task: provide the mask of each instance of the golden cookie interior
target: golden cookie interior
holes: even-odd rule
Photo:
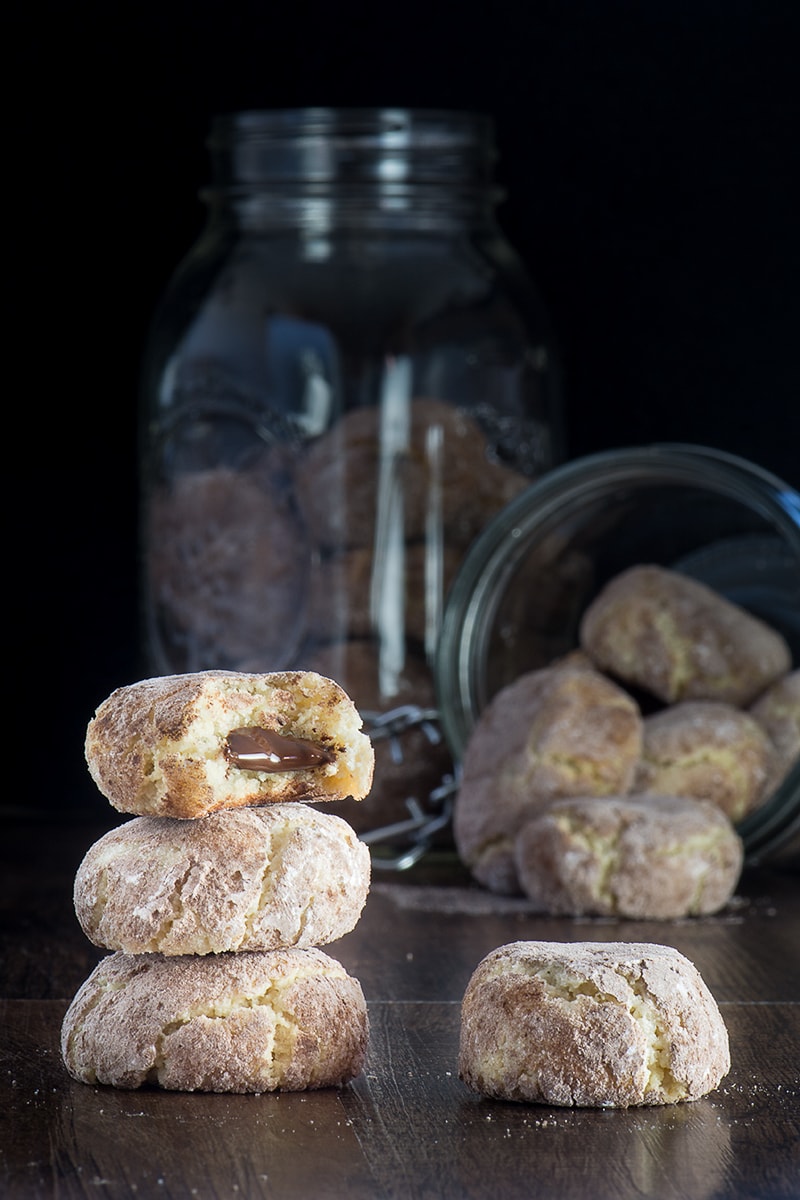
[[[362,799],[371,787],[375,755],[355,704],[337,683],[312,671],[297,671],[256,674],[216,671],[152,678],[118,689],[101,704],[87,729],[85,749],[88,768],[97,786],[117,810],[134,814],[194,818],[222,809],[289,801]]]

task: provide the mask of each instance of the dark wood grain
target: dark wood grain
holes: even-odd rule
[[[89,945],[74,919],[71,879],[82,855],[101,830],[16,822],[5,826],[0,849],[0,912],[2,1069],[0,1076],[0,1195],[5,1200],[144,1197],[306,1200],[311,1197],[381,1200],[640,1200],[797,1200],[800,1190],[800,885],[797,875],[747,872],[732,905],[717,917],[664,923],[549,919],[520,900],[494,897],[471,885],[454,863],[433,859],[401,878],[377,874],[362,918],[354,931],[327,949],[363,983],[372,1031],[365,1070],[347,1089],[256,1097],[115,1090],[71,1081],[60,1060],[59,1030],[68,1001],[104,951]],[[488,1101],[471,1093],[456,1076],[460,1001],[470,974],[484,953],[505,941],[526,939],[666,941],[694,960],[720,1004],[731,1038],[732,1070],[715,1092],[694,1104],[617,1111],[561,1109]]]
[[[557,1109],[489,1101],[473,1095],[458,1081],[454,1066],[458,1035],[458,1006],[379,1005],[373,1015],[373,1061],[383,1063],[383,1071],[368,1071],[345,1098],[345,1108],[359,1111],[354,1120],[363,1149],[380,1175],[381,1195],[397,1197],[428,1194],[442,1199],[492,1196],[492,1180],[503,1199],[551,1197],[623,1200],[644,1195],[669,1200],[701,1200],[706,1197],[796,1197],[800,1166],[799,1100],[796,1052],[800,1039],[800,1009],[794,1005],[722,1006],[736,1051],[733,1069],[717,1093],[694,1104],[619,1111]],[[794,1173],[794,1181],[776,1179],[775,1163],[783,1161]],[[764,1120],[762,1135],[753,1138],[753,1125]],[[766,1056],[770,1062],[769,1078],[762,1067]]]
[[[128,1091],[83,1085],[70,1079],[61,1063],[58,1040],[65,1004],[58,1002],[7,1001],[0,1006],[0,1021],[6,1032],[8,1069],[0,1083],[4,1146],[10,1147],[0,1178],[0,1194],[8,1198],[109,1196],[218,1197],[302,1197],[375,1196],[375,1187],[337,1090],[260,1096],[192,1095],[154,1090]]]
[[[0,1002],[0,1018],[7,1042],[0,1098],[5,1155],[0,1181],[4,1198],[151,1195],[170,1197],[295,1197],[468,1198],[633,1200],[644,1195],[669,1200],[796,1198],[800,1167],[800,1091],[796,1058],[800,1037],[800,1004],[722,1004],[733,1047],[732,1071],[715,1093],[693,1104],[626,1110],[572,1110],[488,1101],[471,1093],[457,1077],[459,1006],[453,1003],[378,1002],[370,1005],[371,1043],[365,1071],[349,1088],[297,1094],[226,1096],[118,1090],[78,1084],[67,1077],[57,1049],[63,1002],[21,1000]]]

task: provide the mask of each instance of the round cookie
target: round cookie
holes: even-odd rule
[[[743,859],[743,844],[725,815],[712,803],[679,796],[641,795],[622,797],[573,798],[555,801],[546,811],[528,823],[518,834],[514,848],[517,873],[524,892],[546,912],[563,915],[610,915],[642,919],[671,919],[717,912],[730,900],[740,876]]]
[[[791,668],[791,655],[785,639],[766,624],[696,580],[653,564],[632,567],[611,580],[586,609],[579,630],[581,645],[599,668],[624,681],[642,687],[666,703],[689,699],[713,699],[741,706],[751,703],[763,689]]]
[[[405,541],[417,541],[425,537],[429,513],[438,509],[448,542],[466,548],[492,515],[530,483],[527,477],[492,459],[485,435],[476,422],[453,404],[421,396],[409,401],[407,446],[399,451],[392,486],[401,485],[403,530]],[[376,406],[351,409],[331,429],[312,444],[296,473],[296,489],[312,536],[321,548],[340,550],[347,547],[374,545],[380,506],[379,493],[382,455],[381,410]]]
[[[318,949],[286,949],[206,957],[112,954],[102,960],[76,994],[65,1015],[61,1035],[62,1057],[69,1073],[77,1080],[131,1089],[151,1085],[170,1090],[248,1093],[341,1086],[356,1076],[362,1068],[368,1037],[368,1016],[361,986],[341,965]]]
[[[726,703],[710,701],[685,701],[645,718],[642,755],[634,784],[634,790],[693,797],[712,801],[734,822],[738,822],[762,801],[771,752],[768,738],[754,718]]]
[[[778,680],[767,689],[750,708],[750,714],[764,730],[770,740],[771,749],[768,767],[768,778],[764,792],[766,796],[777,788],[800,758],[800,670],[795,670]]]
[[[371,865],[369,851],[343,819],[299,803],[221,811],[193,821],[140,816],[105,834],[89,849],[77,871],[74,886],[75,911],[84,933],[95,945],[132,954],[159,952],[166,955],[203,954],[323,945],[342,937],[356,925],[368,895]]]
[[[458,852],[477,880],[495,892],[512,893],[520,890],[514,860],[514,840],[524,824],[558,797],[574,795],[613,795],[626,792],[632,783],[641,750],[642,719],[636,704],[622,689],[596,671],[579,665],[547,668],[527,673],[496,694],[479,716],[464,753],[461,780],[454,806],[453,831]]]
[[[622,1107],[693,1101],[716,1088],[730,1067],[727,1030],[714,999],[694,965],[672,947],[643,943],[585,943],[515,942],[494,950],[481,961],[467,987],[462,1004],[459,1058],[459,1076],[474,1091],[494,1098],[562,1106]]]
[[[184,671],[201,661],[205,667],[233,668],[256,658],[273,666],[288,664],[303,632],[309,556],[306,534],[286,489],[273,482],[274,473],[266,464],[260,472],[219,467],[183,473],[174,479],[171,487],[154,491],[150,510],[147,561],[149,577],[151,630],[171,669]]]
[[[115,808],[132,814],[197,818],[219,809],[295,800],[362,799],[371,786],[374,758],[371,741],[361,730],[362,720],[354,704],[338,684],[313,672],[294,671],[265,674],[209,671],[148,679],[116,690],[100,705],[87,730],[85,749],[90,775]]]

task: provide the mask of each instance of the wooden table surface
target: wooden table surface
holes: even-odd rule
[[[475,888],[452,861],[433,859],[400,876],[376,871],[363,917],[353,932],[326,949],[360,980],[367,998],[372,1032],[363,1075],[343,1090],[244,1096],[125,1091],[73,1082],[61,1063],[58,1043],[61,1020],[70,999],[103,953],[84,939],[71,908],[72,877],[85,850],[108,827],[17,817],[0,823],[2,887],[0,1028],[2,1032],[0,1196],[5,1200],[85,1197],[366,1198],[624,1200],[631,1198],[745,1200],[800,1197],[800,876],[784,871],[746,871],[731,907],[713,918],[665,922],[554,919],[534,914],[523,901],[497,898]],[[489,1101],[472,1094],[458,1079],[456,1063],[461,999],[468,979],[482,956],[497,945],[518,939],[651,941],[673,945],[697,965],[720,1006],[731,1039],[732,1069],[717,1091],[692,1104],[624,1110],[565,1109]]]

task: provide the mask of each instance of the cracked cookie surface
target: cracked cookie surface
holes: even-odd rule
[[[642,919],[670,919],[718,912],[730,899],[741,875],[743,844],[725,815],[712,803],[685,797],[652,794],[643,796],[575,798],[558,801],[520,831],[514,846],[518,875],[524,892],[546,912],[563,915],[609,915]]]
[[[247,1093],[343,1086],[362,1069],[368,1037],[367,1010],[360,984],[336,961],[318,949],[287,949],[219,955],[213,957],[111,954],[101,961],[79,990],[66,1012],[61,1033],[62,1058],[69,1073],[79,1081],[125,1088],[153,1086],[171,1090]]]
[[[716,1088],[731,1066],[727,1031],[716,1003],[694,965],[672,947],[646,943],[585,943],[517,942],[496,948],[479,963],[466,989],[462,1006],[459,1057],[459,1076],[474,1091],[494,1098],[566,1106],[613,1107],[678,1103],[699,1098]]]
[[[106,834],[88,850],[75,876],[74,909],[85,935],[96,945],[129,953],[197,954],[325,945],[347,934],[357,924],[369,891],[371,866],[369,851],[343,819],[299,803],[220,812],[192,821],[138,816]]]

